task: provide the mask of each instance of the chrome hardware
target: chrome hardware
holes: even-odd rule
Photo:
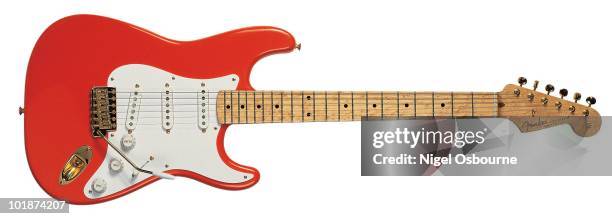
[[[585,109],[583,112],[584,117],[585,116],[588,116],[589,114],[589,110]]]
[[[545,106],[548,102],[548,99],[546,97],[542,97],[541,100],[541,101]]]
[[[514,95],[518,97],[520,94],[520,90],[518,89],[514,89],[513,94],[514,92]]]
[[[533,86],[533,90],[536,90],[539,84],[539,81],[537,80],[535,80]]]
[[[573,105],[569,107],[569,111],[573,113],[573,111],[574,113],[576,109],[575,106],[573,106]]]

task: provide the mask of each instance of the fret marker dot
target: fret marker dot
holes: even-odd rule
[[[307,113],[307,116],[310,117],[311,115],[311,113]]]
[[[261,107],[261,105],[257,105],[257,109],[260,109]]]
[[[229,109],[232,107],[229,105],[227,105],[226,108]]]
[[[309,96],[307,96],[307,100],[310,100],[312,98]]]
[[[243,109],[246,107],[243,105],[241,105],[240,108]]]
[[[344,108],[347,108],[348,106],[348,104],[344,104]]]
[[[441,107],[445,107],[445,103],[441,103],[440,105]]]
[[[374,107],[372,108],[376,108],[377,105],[375,104],[371,105]]]
[[[275,108],[278,109],[279,107],[278,103],[277,105],[276,103]]]
[[[409,104],[405,103],[407,104],[404,104],[405,107],[409,107]]]

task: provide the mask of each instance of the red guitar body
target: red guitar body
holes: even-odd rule
[[[238,90],[253,90],[249,81],[249,74],[254,64],[261,58],[271,54],[293,51],[296,44],[290,33],[274,27],[252,27],[231,31],[199,40],[182,42],[168,39],[138,27],[116,20],[98,16],[86,15],[77,15],[62,19],[54,23],[41,35],[32,52],[27,71],[24,112],[25,116],[25,141],[27,157],[32,174],[40,186],[52,197],[75,204],[92,204],[114,199],[134,191],[159,179],[150,175],[145,179],[115,193],[98,198],[87,197],[83,191],[88,181],[100,166],[109,150],[105,141],[92,136],[90,126],[90,89],[97,86],[106,86],[110,73],[121,66],[132,63],[142,64],[152,66],[185,78],[204,79],[221,77],[231,73],[239,76]],[[256,169],[235,163],[224,152],[224,134],[228,126],[221,125],[216,138],[216,147],[220,157],[226,165],[237,171],[252,175],[251,179],[238,183],[230,183],[221,181],[184,169],[168,169],[164,173],[190,178],[218,188],[234,190],[244,189],[254,185],[259,180],[259,174]],[[82,145],[90,145],[92,154],[88,166],[72,182],[63,185],[58,182],[59,175],[68,158]]]

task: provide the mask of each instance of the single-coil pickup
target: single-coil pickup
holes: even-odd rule
[[[164,84],[164,90],[161,95],[161,102],[162,108],[161,106],[162,113],[161,111],[162,117],[162,128],[168,132],[169,132],[172,127],[173,127],[174,122],[173,113],[174,115],[173,108],[174,110],[173,101],[173,93],[171,87],[169,83]]]
[[[198,109],[198,127],[203,130],[204,130],[208,127],[209,115],[209,95],[207,91],[205,90],[200,90],[202,91],[198,92],[197,99],[198,99],[197,103]]]
[[[138,116],[139,114],[142,96],[140,92],[137,90],[132,92],[131,91],[127,107],[125,123],[126,128],[131,131],[135,129],[138,121]]]

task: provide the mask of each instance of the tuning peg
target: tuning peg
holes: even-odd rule
[[[548,96],[550,93],[551,92],[555,90],[553,89],[555,89],[553,85],[549,84],[548,83],[545,87],[545,91],[546,89]]]
[[[587,102],[589,107],[594,104],[596,103],[596,99],[594,97],[590,96],[586,98],[586,102]]]
[[[560,90],[559,93],[561,97],[562,100],[565,96],[569,95],[568,94],[568,90],[564,88]]]
[[[518,79],[518,83],[521,87],[525,84],[527,83],[527,79],[524,77],[519,77]]]
[[[536,90],[539,84],[539,81],[537,80],[535,80],[533,86],[533,90]]]
[[[581,94],[577,92],[574,94],[574,101],[577,103],[581,98]]]

